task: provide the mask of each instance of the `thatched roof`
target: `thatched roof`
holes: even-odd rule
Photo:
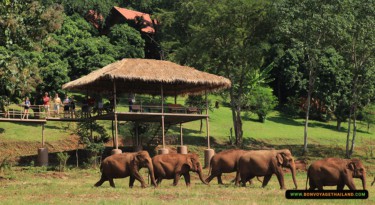
[[[115,79],[117,93],[135,93],[156,95],[160,95],[161,91],[161,85],[163,86],[164,94],[171,96],[187,94],[196,94],[205,92],[207,90],[208,92],[228,88],[231,86],[231,81],[223,77],[196,70],[194,68],[183,66],[167,61],[147,59],[124,59],[108,65],[87,75],[63,85],[63,89],[74,90],[76,91],[103,92],[113,91],[113,82]]]

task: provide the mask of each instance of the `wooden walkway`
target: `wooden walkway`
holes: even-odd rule
[[[23,123],[40,124],[44,124],[48,121],[45,119],[25,119],[9,118],[0,118],[0,122],[10,122]]]

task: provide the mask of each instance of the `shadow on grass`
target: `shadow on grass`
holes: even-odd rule
[[[273,122],[287,125],[298,126],[304,125],[303,122],[299,122],[293,119],[288,118],[284,116],[280,115],[281,116],[275,116],[267,118],[266,120],[271,121]]]
[[[0,129],[0,134],[4,133],[5,131],[5,129],[1,128]]]

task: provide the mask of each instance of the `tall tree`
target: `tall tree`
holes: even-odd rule
[[[312,96],[316,90],[316,82],[321,71],[325,69],[322,63],[321,59],[330,48],[330,44],[334,41],[335,37],[338,33],[338,30],[336,24],[340,23],[341,19],[336,18],[336,5],[337,1],[325,1],[307,0],[297,1],[283,0],[274,5],[276,5],[280,20],[278,26],[279,31],[282,35],[284,40],[289,39],[289,47],[295,49],[299,54],[301,62],[298,67],[304,69],[304,77],[300,80],[304,81],[306,94],[306,108],[304,132],[304,144],[303,151],[305,154],[308,150],[308,125],[309,121]]]
[[[197,0],[190,0],[181,2],[181,9],[179,14],[189,20],[188,24],[185,31],[187,38],[185,42],[181,41],[184,46],[175,53],[174,58],[181,63],[188,64],[206,71],[224,76],[230,79],[232,83],[230,90],[230,102],[232,113],[233,126],[235,131],[236,143],[239,146],[242,142],[243,134],[241,114],[242,108],[245,104],[245,94],[250,92],[255,86],[261,82],[266,82],[271,66],[264,65],[264,53],[269,47],[265,40],[268,27],[267,17],[268,1],[228,0],[201,1]]]
[[[366,0],[360,2],[347,0],[348,11],[351,12],[349,26],[345,30],[347,35],[344,36],[347,40],[343,47],[344,47],[343,52],[346,57],[348,64],[353,77],[351,83],[351,87],[350,110],[347,136],[346,151],[346,157],[350,158],[352,155],[354,150],[357,131],[357,125],[356,121],[358,110],[370,103],[370,99],[374,99],[375,91],[375,26],[375,4],[374,0]],[[351,131],[350,127],[351,123],[351,119],[353,119],[353,129],[351,143],[350,140],[350,135]]]

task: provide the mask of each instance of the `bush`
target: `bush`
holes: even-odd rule
[[[273,95],[273,91],[271,88],[267,87],[262,87],[260,86],[255,88],[253,92],[249,95],[247,104],[248,103],[249,105],[245,107],[249,107],[250,111],[258,115],[258,118],[260,122],[264,123],[266,118],[267,114],[276,107],[277,103],[277,98]]]
[[[58,154],[57,152],[57,158],[59,162],[59,171],[62,172],[63,172],[66,166],[67,161],[69,158],[70,157],[68,153],[59,152]]]
[[[84,121],[79,123],[78,123],[76,131],[77,135],[80,136],[80,143],[84,144],[85,146],[85,151],[86,149],[89,153],[89,159],[86,160],[91,161],[92,158],[98,159],[101,155],[105,148],[105,143],[109,141],[109,137],[104,127],[100,125],[95,121]],[[98,163],[96,159],[95,161],[92,161],[94,167],[95,166],[96,167]]]

